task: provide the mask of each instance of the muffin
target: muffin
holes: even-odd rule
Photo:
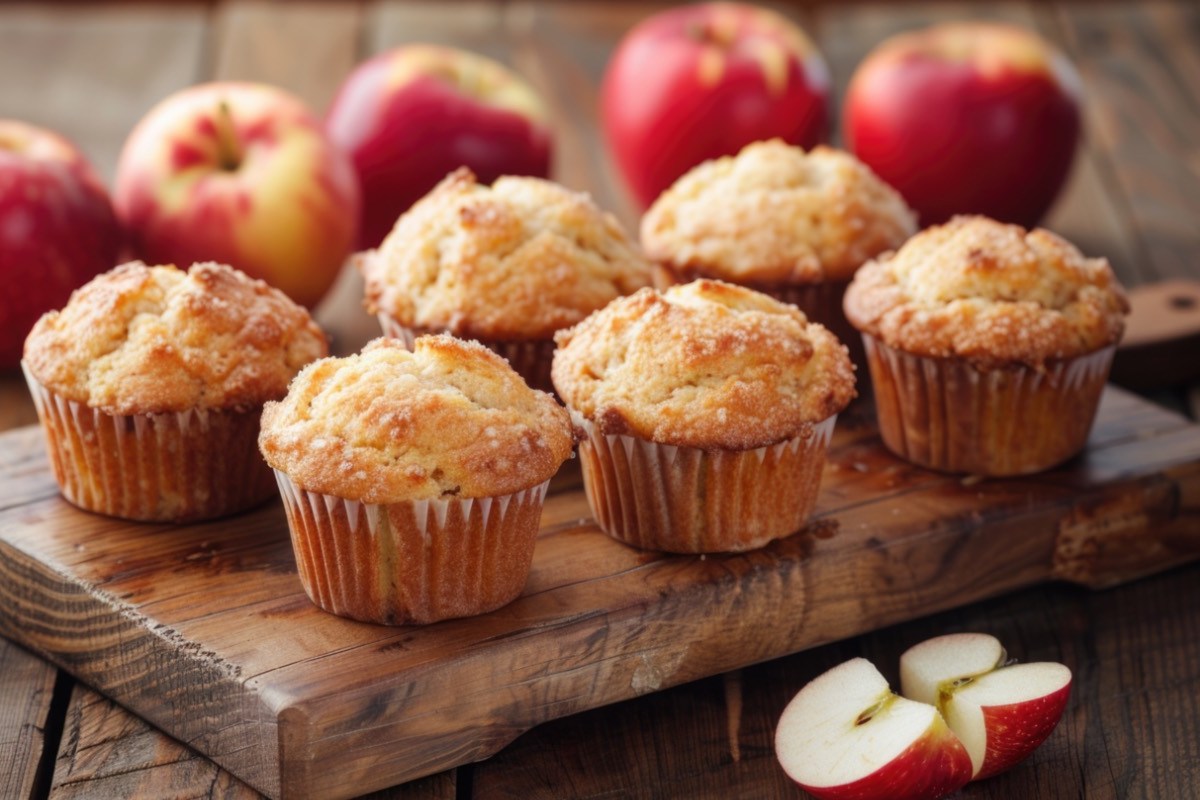
[[[303,365],[327,354],[325,337],[306,311],[282,293],[227,266],[210,263],[193,265],[189,270],[131,262],[99,276],[75,292],[64,309],[44,314],[26,339],[22,365],[44,429],[54,473],[65,499],[84,509],[133,520],[182,522],[232,514],[265,501],[273,492],[272,474],[255,450],[261,409],[266,401],[283,397],[289,382]]]
[[[1085,446],[1129,305],[1106,260],[1085,257],[1070,243],[1042,228],[1031,231],[978,216],[957,218],[916,235],[897,251],[862,267],[845,296],[845,312],[862,334],[873,380],[881,436],[891,451],[916,464],[950,472],[998,476],[1038,472],[1071,458]]]
[[[851,154],[821,145],[809,152],[777,140],[749,144],[738,155],[705,162],[684,175],[651,206],[641,222],[641,242],[648,257],[658,265],[657,278],[660,287],[705,276],[747,286],[798,306],[813,321],[821,323],[851,346],[859,339],[842,314],[842,295],[854,272],[869,259],[898,246],[916,231],[916,216],[899,195]]]
[[[854,373],[845,348],[821,325],[809,322],[799,309],[743,287],[704,279],[661,292],[647,288],[614,303],[558,336],[553,368],[553,382],[585,436],[579,447],[586,493],[596,521],[613,537],[640,548],[685,553],[739,551],[758,547],[802,529],[815,504],[826,450],[837,414],[854,398]]]
[[[550,390],[549,372],[555,331],[576,323],[614,299],[651,284],[651,266],[613,217],[597,208],[588,197],[539,178],[501,177],[490,187],[478,184],[470,170],[463,168],[451,174],[399,219],[394,229],[377,250],[367,252],[358,260],[365,279],[366,307],[379,318],[385,334],[411,342],[419,333],[439,331],[478,340],[505,357],[532,387]]]
[[[418,337],[411,352],[397,339],[375,339],[360,354],[318,361],[299,373],[282,402],[266,404],[259,447],[276,474],[284,501],[301,583],[311,600],[326,612],[381,624],[423,623],[484,613],[514,600],[526,582],[548,481],[570,455],[575,439],[566,411],[547,394],[529,388],[501,357],[479,344],[441,335]]]

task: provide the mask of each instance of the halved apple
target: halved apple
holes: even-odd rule
[[[971,778],[972,766],[967,752],[932,705],[910,701],[893,693],[884,677],[865,659],[857,658],[833,668],[807,684],[787,706],[777,726],[775,744],[777,756],[786,774],[809,793],[821,798],[888,798],[892,800],[933,800],[957,790]]]
[[[901,694],[915,701],[933,703],[965,747],[972,764],[973,780],[986,778],[1008,769],[1029,756],[1050,734],[1059,722],[1068,701],[1072,673],[1066,666],[1054,663],[1007,664],[1004,650],[995,638],[984,634],[964,633],[937,637],[910,648],[901,657]]]

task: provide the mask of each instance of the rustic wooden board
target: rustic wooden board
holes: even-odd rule
[[[35,792],[44,790],[39,772],[48,755],[45,751],[47,723],[51,716],[52,697],[57,670],[12,643],[0,640],[0,798],[23,798],[35,796]]]
[[[927,472],[902,463],[882,450],[865,406],[847,415],[835,436],[816,523],[809,530],[759,551],[736,556],[666,556],[632,550],[606,537],[590,523],[585,500],[569,474],[548,502],[529,586],[518,602],[487,616],[424,627],[387,628],[346,621],[320,612],[305,599],[296,576],[281,506],[274,504],[248,515],[187,527],[129,523],[80,512],[60,499],[48,469],[37,427],[0,435],[0,633],[35,650],[271,796],[353,796],[485,757],[542,722],[1053,578],[1104,587],[1200,557],[1200,427],[1116,389],[1108,391],[1087,454],[1062,469],[1022,480],[974,481]]]

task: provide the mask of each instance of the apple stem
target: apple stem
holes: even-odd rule
[[[216,131],[218,163],[223,170],[230,171],[236,170],[240,166],[243,154],[233,122],[231,110],[227,102],[223,100],[219,102],[216,118]]]

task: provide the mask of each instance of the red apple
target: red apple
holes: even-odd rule
[[[115,265],[121,244],[120,228],[102,183],[79,150],[61,135],[20,122],[0,119],[0,370],[17,366],[26,334],[43,312],[64,306],[72,290]]]
[[[386,52],[360,65],[342,84],[327,115],[326,128],[333,142],[351,156],[362,186],[364,199],[359,249],[375,248],[391,229],[399,216],[450,172],[467,165],[484,184],[504,175],[548,176],[553,152],[549,115],[537,94],[524,80],[500,64],[477,54],[447,47],[412,44]]]
[[[706,160],[736,153],[751,142],[776,138],[808,148],[824,140],[827,132],[830,80],[827,64],[803,31],[777,12],[749,5],[730,3],[706,3],[670,9],[646,19],[625,35],[608,65],[602,84],[601,112],[604,131],[617,164],[635,198],[646,207],[687,170]]]
[[[961,788],[971,778],[971,763],[966,751],[933,706],[908,700],[893,693],[886,680],[871,663],[860,657],[835,667],[806,685],[787,706],[778,723],[775,740],[776,754],[786,774],[808,792],[820,798],[853,798],[857,800],[935,800]]]
[[[971,756],[973,779],[983,779],[1008,769],[1026,758],[1048,737],[1060,720],[1067,703],[1071,681],[1071,671],[1064,665],[1046,662],[1009,665],[998,641],[988,635],[967,633],[937,637],[910,648],[901,658],[902,694],[917,702],[934,703]]]
[[[896,189],[920,215],[922,226],[942,222],[956,214],[980,214],[1032,228],[1051,206],[1069,172],[1080,134],[1080,78],[1065,57],[1036,34],[1018,27],[991,23],[964,22],[944,24],[890,38],[873,50],[857,69],[848,88],[844,114],[844,133],[853,152]]]
[[[186,89],[163,100],[138,124],[126,142],[118,166],[113,200],[137,256],[148,262],[187,265],[208,260],[226,263],[277,287],[298,302],[311,307],[327,292],[354,246],[359,212],[359,191],[351,161],[328,141],[319,123],[300,100],[275,87],[246,83],[210,83]]]

